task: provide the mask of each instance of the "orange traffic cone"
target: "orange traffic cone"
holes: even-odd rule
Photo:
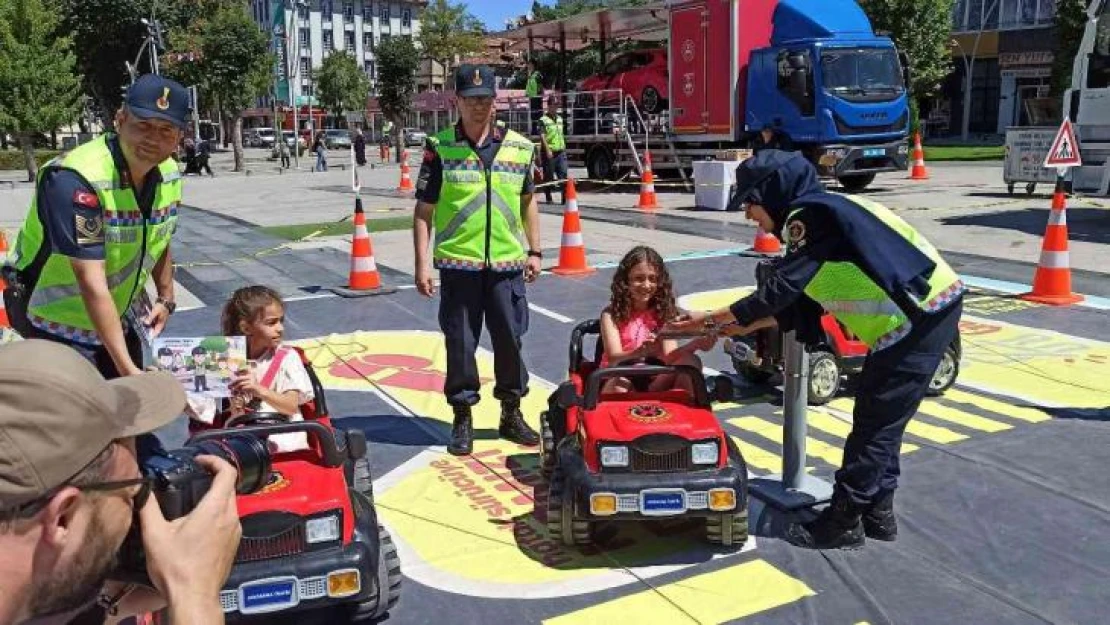
[[[415,190],[410,177],[410,170],[407,158],[407,150],[401,149],[401,176],[399,186],[396,190],[401,193],[407,193],[412,192]]]
[[[361,198],[356,198],[354,218],[354,236],[352,242],[349,281],[347,287],[334,287],[329,290],[343,297],[358,297],[390,293],[397,289],[381,285],[381,278],[374,259],[371,241],[366,224],[366,220]]]
[[[757,232],[754,245],[752,251],[762,254],[777,254],[781,252],[781,245],[779,239],[773,235],[766,232],[760,227],[757,226]]]
[[[7,285],[1,273],[0,276],[0,328],[11,328],[10,320],[5,308],[2,292],[7,289]],[[6,264],[8,259],[8,247],[6,234],[0,229],[0,267]]]
[[[550,271],[558,275],[578,275],[596,272],[595,268],[588,266],[580,222],[576,190],[573,178],[567,178],[566,183],[566,203],[562,230],[561,245],[558,265]]]
[[[914,161],[912,167],[910,180],[928,180],[928,174],[925,166],[923,149],[921,144],[920,133],[915,133],[914,138],[915,143],[913,157]]]
[[[1025,300],[1051,305],[1068,305],[1083,301],[1083,296],[1071,293],[1071,277],[1066,220],[1066,203],[1063,190],[1063,179],[1058,179],[1052,207],[1042,246],[1041,256],[1034,277],[1032,291],[1021,296]]]
[[[657,209],[658,205],[654,188],[654,178],[651,166],[650,152],[645,151],[643,176],[637,208],[642,209]]]

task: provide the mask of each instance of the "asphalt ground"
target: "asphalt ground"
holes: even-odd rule
[[[399,546],[406,583],[388,622],[519,622],[590,623],[623,619],[657,623],[1101,623],[1110,558],[1110,481],[1104,469],[1110,437],[1110,344],[1103,342],[1108,311],[1085,307],[1049,308],[1003,294],[977,290],[969,295],[962,328],[965,351],[958,385],[941,398],[927,400],[907,433],[898,503],[901,537],[893,544],[871,542],[858,552],[810,552],[791,547],[780,538],[785,518],[753,503],[753,536],[740,554],[706,547],[699,523],[676,522],[603,528],[600,549],[566,549],[545,535],[545,488],[534,451],[497,440],[490,345],[484,336],[479,368],[488,380],[475,416],[479,439],[470,461],[445,455],[451,415],[440,394],[445,357],[436,319],[438,300],[417,295],[403,267],[386,267],[382,278],[400,291],[356,300],[331,297],[322,288],[345,280],[347,258],[336,250],[283,250],[248,261],[221,262],[221,254],[264,251],[274,243],[205,215],[182,221],[182,237],[243,236],[182,263],[207,263],[235,274],[207,275],[200,264],[181,268],[177,279],[206,305],[175,315],[166,333],[184,337],[216,332],[221,299],[244,280],[274,282],[288,298],[286,331],[290,341],[305,348],[324,381],[331,412],[342,427],[357,427],[367,433],[379,513]],[[596,316],[607,302],[611,264],[586,277],[564,278],[545,273],[528,291],[532,311],[523,350],[533,381],[524,411],[534,426],[552,387],[566,377],[568,337],[575,322]],[[738,379],[737,401],[717,406],[716,415],[740,447],[754,476],[781,470],[781,392]],[[669,267],[685,305],[700,308],[727,303],[752,285],[756,258],[735,253],[671,260]],[[806,465],[813,476],[830,480],[850,425],[850,395],[810,410]],[[718,348],[704,358],[706,367],[729,374],[734,367]],[[495,509],[474,504],[472,484],[499,504]],[[267,616],[262,622],[309,622],[299,615],[286,621]],[[317,622],[340,622],[336,614],[325,614]]]

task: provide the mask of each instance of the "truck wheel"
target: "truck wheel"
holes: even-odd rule
[[[556,455],[555,451],[556,443],[550,422],[551,412],[545,411],[541,414],[540,423],[541,428],[540,455],[540,462],[541,472],[544,477],[550,478],[555,466],[556,460]]]
[[[557,467],[550,478],[547,505],[547,523],[548,531],[552,536],[558,538],[565,546],[588,545],[592,542],[591,522],[574,519],[573,500],[564,493],[565,482],[561,471]]]
[[[606,148],[602,146],[596,146],[588,152],[586,162],[588,176],[592,181],[614,180],[616,175],[614,158],[611,152]]]
[[[822,350],[809,353],[809,375],[808,404],[815,406],[825,404],[835,397],[839,389],[841,372],[835,356],[827,351]]]
[[[876,176],[876,173],[868,173],[864,174],[851,174],[838,177],[838,181],[847,193],[855,193],[863,190],[873,182]]]
[[[954,384],[959,372],[959,360],[954,347],[950,346],[945,352],[939,365],[930,383],[925,395],[933,397],[941,395]]]
[[[661,111],[663,106],[663,100],[657,90],[651,86],[646,86],[643,90],[640,97],[640,107],[645,113],[655,114]]]
[[[357,622],[381,619],[399,600],[403,576],[401,570],[400,561],[388,530],[379,524],[379,557],[376,569],[378,593],[370,599],[355,606],[350,619]]]
[[[712,514],[706,518],[706,538],[709,543],[740,549],[746,542],[748,535],[748,514],[746,509],[736,512]]]

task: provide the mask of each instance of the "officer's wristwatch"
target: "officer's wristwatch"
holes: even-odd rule
[[[534,250],[530,250],[526,253],[530,257],[534,257],[542,259],[543,257],[542,252]]]
[[[162,297],[158,297],[155,303],[163,305],[166,309],[168,313],[172,315],[175,311],[176,307],[176,303],[172,300],[167,299]]]

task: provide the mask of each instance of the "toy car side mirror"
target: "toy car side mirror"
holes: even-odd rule
[[[346,431],[347,447],[347,455],[352,460],[356,460],[365,457],[368,449],[365,433],[361,430],[353,429]]]
[[[576,390],[573,384],[562,384],[556,392],[555,399],[556,404],[560,409],[565,410],[581,405],[581,399],[578,395]]]

